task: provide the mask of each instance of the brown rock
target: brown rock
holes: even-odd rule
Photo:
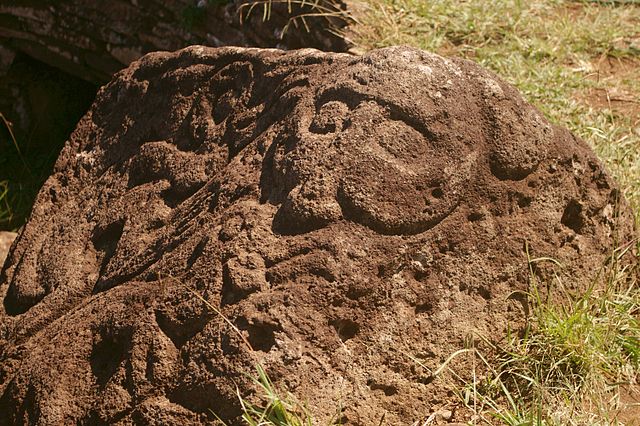
[[[214,423],[213,412],[232,424],[240,423],[236,387],[251,400],[254,386],[245,375],[259,359],[278,386],[286,387],[307,403],[320,423],[342,407],[342,424],[410,423],[443,406],[447,384],[434,380],[408,356],[419,357],[433,372],[472,330],[499,338],[507,324],[520,325],[524,312],[509,296],[528,287],[527,243],[534,255],[552,256],[566,265],[564,283],[577,289],[590,280],[611,247],[613,230],[623,237],[632,233],[631,215],[614,184],[588,146],[564,129],[549,124],[516,90],[475,64],[406,48],[381,49],[359,58],[308,50],[287,53],[273,50],[192,47],[179,52],[150,54],[120,73],[100,93],[59,157],[55,171],[40,193],[30,219],[8,259],[0,283],[3,307],[0,313],[0,424],[138,423],[187,424]],[[241,337],[194,293],[201,295],[240,330]]]

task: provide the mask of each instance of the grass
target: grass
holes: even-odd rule
[[[11,229],[17,218],[26,216],[31,208],[32,200],[35,196],[34,190],[30,191],[24,187],[24,183],[30,180],[33,176],[33,172],[26,162],[18,142],[12,129],[11,123],[0,112],[0,155],[0,166],[3,170],[0,175],[7,178],[0,180],[0,229]]]
[[[312,18],[324,18],[329,31],[335,32],[332,20],[341,21],[347,23],[352,22],[352,17],[349,12],[341,9],[339,4],[334,0],[253,0],[246,3],[242,4],[239,10],[240,22],[247,21],[256,8],[261,11],[263,21],[271,19],[273,6],[282,6],[286,5],[287,12],[291,16],[280,32],[281,37],[286,33],[291,26],[300,27],[309,32],[310,28],[307,21]],[[301,13],[294,13],[296,11]]]
[[[339,4],[333,0],[253,0],[240,4],[238,10],[238,17],[241,24],[246,22],[255,13],[259,13],[263,21],[271,20],[273,7],[285,8],[290,17],[279,32],[281,38],[291,26],[302,28],[309,32],[308,20],[314,18],[325,18],[329,31],[335,31],[331,28],[333,20],[346,22],[351,22],[351,15],[346,11],[341,9]],[[231,0],[203,0],[194,5],[186,6],[182,12],[182,26],[189,31],[204,24],[206,16],[206,10],[209,6],[218,7],[228,4]]]
[[[253,404],[245,399],[238,393],[238,397],[242,407],[243,413],[242,418],[248,426],[311,426],[313,423],[311,416],[306,408],[297,402],[295,398],[289,394],[285,397],[276,389],[262,365],[258,363],[256,367],[257,371],[257,376],[250,376],[257,387],[260,394],[264,402],[263,404]]]
[[[0,182],[0,222],[10,221],[11,215],[11,204],[10,204],[7,196],[9,192],[8,185],[9,187],[9,183],[6,179]]]

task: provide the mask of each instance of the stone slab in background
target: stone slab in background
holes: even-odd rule
[[[151,53],[130,66],[104,87],[64,148],[0,277],[0,424],[153,424],[214,424],[215,414],[231,424],[241,424],[237,391],[255,401],[255,386],[246,376],[260,360],[276,383],[298,395],[322,425],[338,413],[342,425],[411,424],[453,404],[447,383],[428,376],[474,332],[498,339],[524,322],[523,302],[511,296],[528,292],[529,268],[525,246],[534,257],[549,256],[564,264],[562,280],[569,292],[586,288],[615,243],[633,235],[633,216],[609,175],[588,146],[565,129],[551,124],[510,86],[476,64],[407,48],[381,49],[361,57],[308,50],[289,52],[261,49],[194,47],[174,53]],[[553,277],[553,263],[536,263],[540,278]],[[241,332],[241,337],[195,293],[217,308]],[[410,356],[418,357],[427,369],[419,368]]]

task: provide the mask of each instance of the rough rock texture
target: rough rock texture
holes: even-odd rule
[[[103,89],[62,153],[1,273],[0,290],[4,302],[0,317],[0,424],[94,424],[98,423],[195,424],[214,422],[213,412],[233,424],[238,423],[236,387],[250,398],[254,387],[244,374],[260,359],[274,380],[306,402],[319,421],[337,415],[347,424],[409,424],[451,404],[444,384],[410,359],[411,355],[433,370],[474,330],[499,339],[508,323],[520,324],[525,301],[513,296],[528,289],[528,270],[524,247],[528,243],[533,255],[553,256],[564,264],[564,284],[579,289],[603,261],[616,233],[622,238],[631,234],[631,217],[614,184],[588,147],[564,129],[549,124],[516,90],[469,61],[446,58],[407,48],[384,49],[359,57],[306,50],[285,53],[273,50],[192,47],[176,53],[151,54],[132,64]],[[196,293],[220,310],[240,331],[253,351]]]
[[[17,234],[12,232],[4,232],[0,231],[0,265],[3,264],[9,251],[11,245],[16,238]]]

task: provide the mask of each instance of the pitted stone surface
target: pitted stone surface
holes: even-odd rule
[[[537,255],[551,256],[565,264],[565,285],[579,289],[597,270],[617,236],[632,235],[631,216],[609,176],[586,144],[549,122],[511,87],[475,64],[406,48],[383,49],[360,57],[306,50],[292,52],[236,48],[211,49],[197,46],[174,53],[153,53],[132,64],[99,92],[97,100],[67,143],[0,275],[0,400],[1,424],[67,424],[71,423],[214,424],[214,413],[232,424],[240,423],[236,387],[251,399],[254,386],[245,375],[259,359],[279,386],[285,386],[305,402],[320,422],[338,415],[343,424],[413,423],[448,404],[446,383],[434,380],[411,357],[434,371],[472,330],[498,338],[509,323],[516,328],[523,318],[522,306],[509,295],[527,290],[528,272],[525,244]],[[222,313],[242,334],[242,339],[202,298]]]

